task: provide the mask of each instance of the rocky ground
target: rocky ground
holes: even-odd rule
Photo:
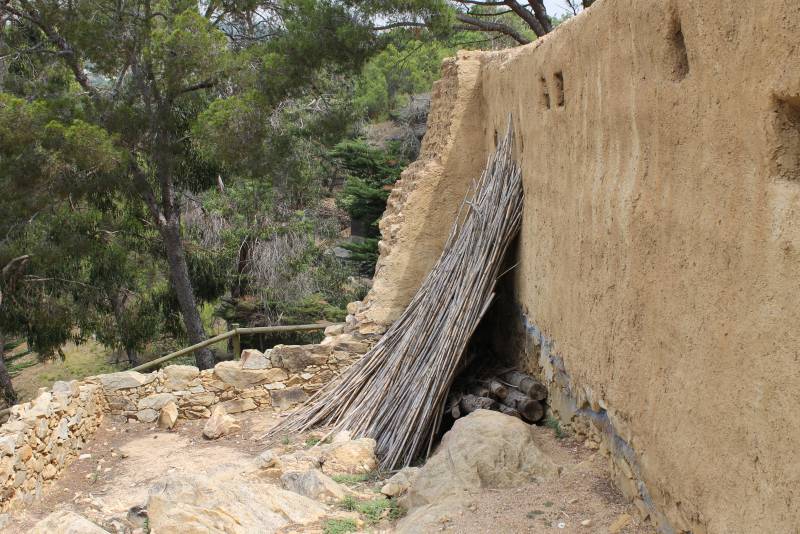
[[[222,532],[231,533],[294,532],[336,534],[350,532],[588,532],[651,533],[653,529],[635,519],[635,511],[609,483],[604,460],[598,453],[566,438],[557,439],[550,428],[534,427],[495,412],[478,412],[460,420],[424,467],[408,469],[396,475],[376,473],[372,440],[349,440],[341,434],[328,443],[318,443],[321,434],[287,437],[270,450],[259,439],[280,417],[269,410],[236,415],[241,429],[214,441],[202,438],[204,421],[180,421],[173,431],[164,432],[151,425],[107,417],[90,445],[58,481],[46,488],[41,499],[0,518],[3,533],[39,532],[124,533]]]

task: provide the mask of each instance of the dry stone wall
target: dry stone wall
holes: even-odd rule
[[[326,336],[322,343],[309,345],[279,345],[263,353],[252,350],[243,351],[241,360],[220,362],[214,368],[202,371],[191,365],[172,365],[150,373],[127,371],[90,377],[82,381],[56,382],[49,391],[42,391],[35,400],[12,407],[9,420],[0,427],[0,512],[39,496],[45,484],[55,479],[78,456],[85,443],[90,440],[106,413],[149,424],[160,424],[166,419],[171,427],[176,420],[209,418],[216,407],[221,406],[227,415],[271,407],[277,410],[289,409],[302,402],[349,366],[369,349],[375,338],[358,333],[356,324],[351,316],[349,325],[334,325],[326,329]]]
[[[12,500],[30,498],[40,495],[44,485],[56,478],[75,459],[101,422],[106,406],[102,388],[97,384],[72,381],[55,383],[50,391],[42,391],[33,401],[13,406],[9,419],[0,429],[0,511],[7,509]]]

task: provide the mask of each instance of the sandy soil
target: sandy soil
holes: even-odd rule
[[[165,432],[149,425],[107,417],[93,440],[82,453],[92,456],[75,461],[62,478],[44,489],[41,499],[25,507],[11,512],[11,523],[2,531],[9,534],[24,533],[40,519],[56,509],[70,509],[85,516],[113,532],[127,516],[129,509],[146,504],[148,488],[160,477],[169,472],[203,473],[213,476],[248,478],[253,476],[255,457],[266,448],[258,439],[279,419],[272,411],[239,413],[242,431],[215,441],[203,440],[201,433],[204,421],[181,421],[175,431]],[[596,454],[568,439],[557,440],[550,429],[536,427],[537,443],[565,469],[561,477],[523,487],[499,490],[484,490],[475,495],[467,511],[441,527],[441,531],[474,534],[487,533],[552,532],[603,533],[624,514],[636,517],[635,510],[610,483],[604,461]],[[630,525],[618,531],[623,534],[651,534],[653,529],[631,520]],[[358,491],[375,494],[383,482],[376,481]],[[280,448],[304,447],[303,435]],[[314,525],[298,532],[322,532],[322,525]],[[580,525],[585,520],[591,521],[589,526]]]
[[[561,476],[551,480],[539,480],[535,483],[515,488],[482,491],[473,497],[467,511],[441,526],[443,532],[474,534],[491,532],[495,534],[560,532],[581,534],[613,532],[614,523],[622,527],[614,531],[623,534],[655,534],[653,527],[638,520],[635,509],[611,483],[605,458],[571,439],[556,439],[552,430],[542,427],[535,427],[537,444],[563,468]]]

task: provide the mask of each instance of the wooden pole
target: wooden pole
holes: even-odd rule
[[[237,323],[232,323],[232,329],[234,333],[233,338],[233,356],[234,360],[241,360],[241,342],[240,338],[239,329],[240,325]]]

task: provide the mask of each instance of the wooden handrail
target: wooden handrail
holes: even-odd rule
[[[324,324],[288,325],[275,326],[240,328],[237,325],[231,330],[196,344],[130,369],[132,371],[139,371],[146,370],[172,359],[189,354],[213,344],[234,337],[234,359],[240,358],[240,349],[237,342],[239,335],[305,331],[321,330],[334,323]]]
[[[285,332],[293,332],[321,330],[336,323],[273,326],[240,328],[234,323],[234,328],[231,330],[208,339],[204,341],[174,352],[130,369],[130,371],[140,371],[148,369],[175,358],[189,354],[213,344],[234,337],[234,359],[240,359],[240,350],[239,335],[261,334]],[[10,408],[0,410],[0,417],[10,413]]]

